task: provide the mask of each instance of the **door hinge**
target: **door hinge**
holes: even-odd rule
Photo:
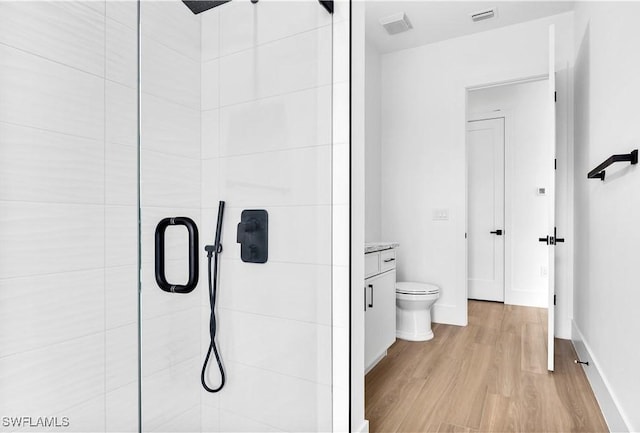
[[[557,91],[554,91],[554,102],[557,102]]]
[[[557,158],[555,158],[554,161],[554,170],[557,170]]]
[[[553,303],[554,307],[556,304],[556,296],[554,293]]]

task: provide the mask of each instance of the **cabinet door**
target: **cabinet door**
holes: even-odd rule
[[[395,315],[396,311],[395,292],[396,274],[394,270],[365,280],[365,302],[366,306],[365,319],[365,371],[369,371],[383,355],[388,348],[395,340],[396,329],[395,328]]]

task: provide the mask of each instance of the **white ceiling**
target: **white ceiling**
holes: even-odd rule
[[[493,29],[536,19],[569,11],[573,9],[574,2],[565,1],[438,1],[416,0],[412,1],[394,0],[366,0],[366,38],[382,53],[387,53],[452,38]],[[379,23],[379,19],[398,12],[405,12],[414,27],[410,31],[390,36]],[[497,8],[497,18],[475,23],[471,21],[470,14],[493,7]]]

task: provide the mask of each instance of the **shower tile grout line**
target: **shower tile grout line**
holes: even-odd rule
[[[236,107],[240,105],[249,105],[256,102],[260,102],[269,99],[273,99],[286,96],[290,96],[298,93],[302,93],[309,92],[313,90],[324,90],[324,88],[329,88],[329,91],[333,87],[333,83],[327,83],[325,84],[320,84],[313,86],[305,87],[271,95],[263,96],[248,100],[229,104],[223,105],[218,104],[218,106],[213,108],[202,109],[202,113],[211,112],[217,110],[226,109],[232,107]]]
[[[316,32],[332,26],[333,22],[324,24],[305,30],[304,30],[291,34],[252,45],[252,46],[229,52],[230,53],[221,54],[217,57],[210,58],[203,60],[203,63],[219,60],[225,58],[231,57],[248,51],[255,50],[274,43],[281,42],[288,39],[292,39],[304,34]]]
[[[107,21],[106,0],[103,0],[104,12],[103,44],[104,49],[103,68],[103,74],[105,78],[103,82],[103,182],[103,279],[102,283],[103,289],[103,328],[104,332],[103,341],[103,404],[103,429],[107,432],[107,400],[106,396],[107,390],[107,291],[107,271],[106,267],[107,249],[107,207],[106,203],[107,191],[107,95],[107,82],[106,84],[108,51],[107,38]]]

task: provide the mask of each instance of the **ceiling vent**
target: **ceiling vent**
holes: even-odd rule
[[[413,28],[411,23],[405,13],[401,12],[382,18],[379,21],[380,23],[386,30],[390,35],[401,33]]]
[[[473,22],[485,21],[486,20],[492,19],[497,17],[497,12],[496,8],[492,8],[490,9],[484,10],[471,14],[470,16]]]

